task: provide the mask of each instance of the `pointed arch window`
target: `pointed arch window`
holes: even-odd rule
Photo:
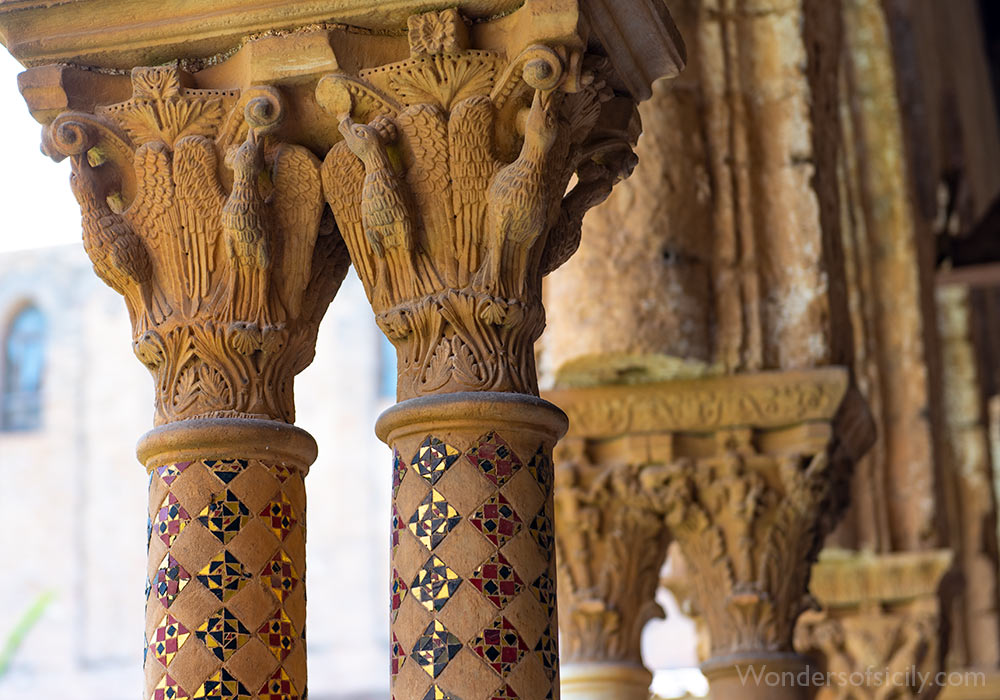
[[[46,321],[42,312],[36,306],[29,306],[16,313],[3,337],[3,374],[0,383],[0,429],[11,431],[36,429],[41,426],[42,412],[42,389],[45,361]]]

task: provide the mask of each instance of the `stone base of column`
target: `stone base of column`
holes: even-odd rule
[[[150,472],[144,699],[225,698],[301,698],[307,690],[305,640],[305,503],[304,476],[316,456],[316,442],[303,430],[276,421],[240,419],[193,419],[168,424],[145,435],[139,442],[138,456]]]
[[[648,700],[650,693],[649,688],[653,675],[644,667],[640,665],[606,663],[568,663],[561,666],[560,672],[562,700]]]
[[[794,653],[773,653],[761,652],[754,654],[736,655],[725,657],[716,657],[702,664],[701,670],[710,682],[712,700],[801,700],[812,697],[811,685],[812,681],[809,659]]]
[[[526,395],[482,392],[452,394],[407,400],[389,409],[377,420],[376,433],[394,449],[391,561],[391,691],[395,700],[498,699],[544,700],[558,697],[558,657],[551,451],[568,426],[564,413],[544,400]]]
[[[818,690],[816,700],[832,700],[843,697],[890,697],[907,698],[928,697],[938,686],[933,677],[941,670],[942,614],[938,591],[943,577],[951,566],[953,555],[949,550],[880,554],[827,550],[813,568],[810,590],[821,609],[808,611],[800,617],[795,636],[796,650],[814,657],[817,667],[829,680],[829,686]],[[884,694],[889,687],[896,689],[891,694]]]

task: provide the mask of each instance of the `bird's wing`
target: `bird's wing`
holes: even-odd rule
[[[175,147],[173,177],[174,185],[183,223],[186,229],[197,235],[206,239],[210,246],[214,246],[221,230],[220,216],[226,197],[220,185],[217,172],[218,166],[217,155],[213,142],[206,137],[194,135],[185,137],[178,141]]]
[[[366,290],[370,296],[376,280],[374,258],[378,251],[373,251],[365,236],[362,218],[361,203],[365,177],[364,165],[349,149],[344,141],[340,141],[331,148],[323,163],[321,171],[324,193],[333,213],[339,230]]]
[[[276,280],[279,297],[290,317],[297,319],[301,310],[302,298],[310,279],[310,269],[323,209],[322,187],[319,161],[309,150],[301,146],[282,144],[277,150],[272,167],[272,181],[275,188],[267,200],[277,229],[275,252],[278,259],[277,266],[280,270]]]
[[[446,277],[452,280],[455,265],[454,246],[454,232],[455,226],[449,180],[448,128],[442,109],[433,105],[423,104],[411,106],[397,117],[404,163],[408,166],[407,179],[410,194],[415,200],[416,207],[406,207],[419,216],[422,224],[417,230],[404,232],[407,236],[421,235],[420,247],[428,251],[435,265],[444,265]],[[414,247],[415,240],[406,240],[407,248]]]
[[[137,181],[135,198],[126,212],[126,216],[132,223],[135,229],[153,248],[157,248],[170,233],[166,224],[166,214],[174,205],[174,190],[171,178],[171,168],[170,157],[166,145],[159,141],[146,143],[136,149],[134,156],[134,169]]]
[[[476,96],[458,103],[452,110],[449,125],[450,174],[452,181],[452,197],[456,223],[456,240],[460,258],[459,264],[463,275],[473,273],[478,263],[478,252],[488,190],[492,179],[500,167],[495,157],[493,132],[494,118],[494,107],[489,97]]]

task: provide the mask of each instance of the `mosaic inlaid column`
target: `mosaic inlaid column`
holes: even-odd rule
[[[314,440],[304,431],[278,422],[231,419],[205,419],[176,423],[146,435],[139,445],[140,458],[150,471],[150,507],[147,579],[145,678],[148,698],[177,700],[184,697],[283,700],[306,696],[305,504],[304,476],[317,451]]]
[[[409,18],[409,58],[351,75],[331,73],[317,85],[317,102],[339,121],[344,140],[333,146],[323,165],[325,192],[381,328],[398,351],[398,405],[379,418],[378,435],[395,449],[392,576],[392,694],[396,700],[517,698],[539,700],[558,696],[558,665],[550,452],[566,427],[563,413],[538,397],[533,347],[544,325],[540,278],[563,263],[579,245],[582,216],[632,170],[639,126],[635,100],[648,94],[648,86],[629,94],[608,59],[584,50],[575,38],[504,36],[501,47],[479,42],[460,12],[449,10]],[[527,3],[513,21],[531,20],[534,10]],[[649,16],[655,36],[663,15]],[[540,25],[523,24],[525,34],[537,34]]]
[[[426,437],[442,440],[463,456],[451,469],[480,471],[464,487],[428,484],[429,503],[403,501],[407,541],[429,553],[397,562],[397,592],[423,582],[434,597],[461,579],[456,598],[414,604],[432,617],[415,636],[405,604],[395,627],[408,662],[394,679],[395,700],[521,696],[529,700],[556,694],[557,656],[550,607],[527,591],[507,601],[515,575],[531,587],[553,561],[550,496],[536,476],[561,431],[561,413],[538,400],[532,347],[544,324],[540,278],[563,263],[579,245],[582,216],[632,170],[640,125],[635,103],[649,96],[652,81],[679,72],[684,48],[661,0],[458,0],[443,12],[438,1],[337,0],[321,3],[225,2],[162,3],[141,18],[127,2],[0,7],[0,38],[31,68],[19,81],[33,115],[45,125],[45,151],[73,160],[74,188],[84,213],[84,243],[98,274],[125,297],[134,324],[134,351],[155,375],[158,426],[200,418],[293,422],[292,378],[311,361],[316,328],[344,272],[348,250],[382,329],[398,350],[400,408],[381,423],[408,468]],[[281,465],[304,468],[306,460],[276,460],[250,439],[221,452],[198,448],[182,459],[169,446],[151,452],[155,517],[166,519],[155,568],[156,588],[177,598],[151,599],[150,625],[161,625],[160,612],[198,594],[205,604],[179,621],[191,634],[166,668],[155,655],[147,658],[148,695],[256,693],[262,662],[242,661],[277,604],[240,541],[255,540],[254,553],[274,548],[281,535],[264,535],[267,499],[287,498],[301,525],[295,477],[276,481]],[[509,509],[524,521],[520,537],[501,544],[486,528]],[[247,460],[247,468],[229,484],[207,460]],[[293,641],[283,667],[301,696],[305,682],[295,676],[301,644]],[[444,395],[463,394],[462,421],[452,422]],[[426,477],[410,474],[399,498],[409,498]],[[162,547],[181,547],[194,536],[204,541],[197,554]],[[228,642],[195,633],[210,620]],[[410,434],[411,412],[423,412],[419,438]],[[450,548],[484,554],[475,562],[448,554]],[[242,605],[249,591],[262,593],[251,615]],[[252,639],[226,656],[246,628]],[[163,689],[168,675],[183,686],[175,692]],[[282,607],[297,633],[303,622]],[[496,548],[496,569],[482,543]],[[163,635],[182,634],[169,622]],[[324,216],[325,198],[337,221]],[[185,492],[200,479],[197,496]]]
[[[276,136],[288,107],[282,92],[270,87],[220,90],[194,87],[196,78],[175,65],[134,69],[127,81],[132,97],[88,112],[63,111],[44,130],[44,148],[52,157],[72,159],[71,185],[83,213],[83,244],[100,278],[124,296],[133,327],[133,349],[154,377],[156,428],[140,441],[139,456],[150,475],[144,674],[144,700],[211,698],[306,698],[305,597],[305,473],[317,454],[314,439],[294,426],[293,377],[309,364],[320,319],[344,276],[349,260],[331,225],[323,226],[320,163],[310,151]],[[123,76],[104,76],[114,86]]]
[[[392,681],[394,697],[441,698],[443,693],[456,698],[553,698],[557,687],[558,647],[553,550],[552,477],[551,451],[566,427],[565,414],[541,399],[515,394],[471,393],[405,401],[382,415],[376,430],[394,449],[391,609]]]

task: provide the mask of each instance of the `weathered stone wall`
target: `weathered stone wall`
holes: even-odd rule
[[[671,11],[688,44],[689,66],[677,81],[657,89],[653,99],[642,107],[643,127],[637,172],[585,219],[582,247],[575,258],[548,278],[546,296],[550,329],[543,340],[542,364],[546,380],[561,385],[659,380],[710,373],[813,367],[839,362],[850,356],[849,336],[833,330],[846,322],[836,185],[837,111],[836,66],[840,43],[835,2],[744,2],[740,0],[685,0],[671,4]]]

